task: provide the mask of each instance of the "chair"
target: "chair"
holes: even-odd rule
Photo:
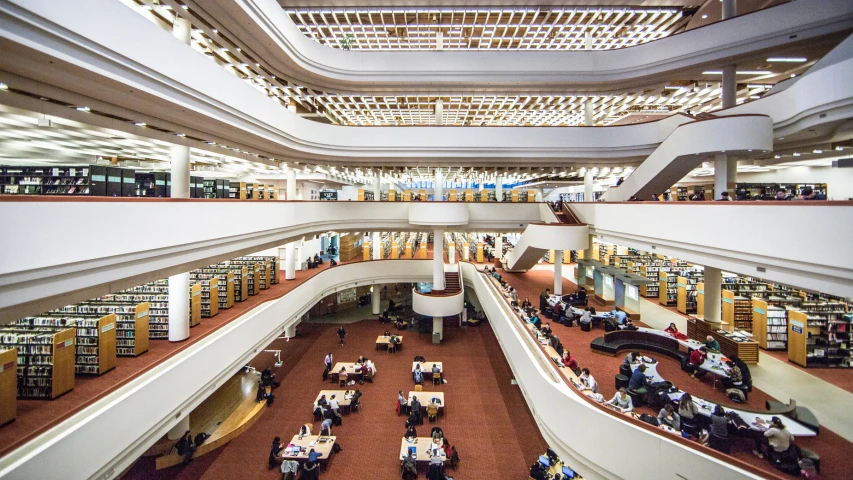
[[[618,390],[623,387],[627,388],[629,384],[629,379],[626,375],[619,374],[615,376],[615,386],[616,390]]]
[[[373,379],[374,375],[372,372],[365,371],[365,372],[363,375],[363,380],[366,381],[373,383]]]
[[[619,374],[624,376],[630,379],[633,373],[631,367],[623,363],[620,366]]]
[[[394,353],[395,351],[395,346],[394,344],[389,342],[387,346],[387,352],[390,353]]]
[[[441,374],[442,373],[433,373],[433,384],[435,385],[439,385],[442,383]]]
[[[698,424],[695,419],[688,419],[681,416],[681,430],[695,437],[699,437],[700,428]]]
[[[347,382],[347,377],[343,377],[339,376],[339,378],[338,382],[340,387],[345,387]]]
[[[437,415],[439,410],[437,405],[433,403],[431,403],[427,406],[426,410],[428,421],[432,421],[437,420]]]
[[[418,392],[422,391],[423,388],[422,385],[418,384],[416,385],[415,386],[415,391],[419,391]]]
[[[714,434],[710,434],[709,441],[709,446],[714,449],[721,452],[726,454],[730,453],[730,448],[731,442],[729,437],[721,437]]]
[[[360,411],[360,405],[361,407],[360,399],[357,399],[352,402],[350,406],[350,412]]]
[[[645,406],[646,404],[646,394],[641,393],[629,388],[627,391],[628,395],[631,397],[634,407]]]

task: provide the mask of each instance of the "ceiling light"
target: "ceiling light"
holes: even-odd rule
[[[777,159],[781,158],[781,156],[779,155],[775,155],[774,158]]]
[[[770,57],[772,58],[767,58],[767,62],[776,62],[797,63],[802,63],[807,61],[807,58],[801,57]]]
[[[790,76],[790,78],[792,78],[796,77],[796,74],[794,73],[793,72]]]
[[[83,112],[90,112],[90,108],[86,106],[79,106],[75,108],[77,109],[76,110]]]
[[[823,151],[819,149],[815,149],[814,151],[813,149],[813,153],[818,154],[823,153]]]
[[[0,90],[8,90],[8,85],[4,83],[0,82]]]
[[[802,155],[798,152],[795,152],[794,151],[793,156],[797,157]]]
[[[706,14],[705,14],[700,18],[705,19],[709,16]]]
[[[187,5],[183,5],[182,3],[181,7],[182,9],[187,10],[188,10],[188,6]]]
[[[187,135],[184,133],[176,133],[176,136],[180,137],[184,137]]]
[[[145,127],[146,125],[146,123],[144,122],[135,122],[134,125],[142,127]]]

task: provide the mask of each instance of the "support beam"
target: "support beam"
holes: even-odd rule
[[[288,170],[287,174],[286,191],[286,200],[291,201],[296,200],[296,172],[292,168]]]
[[[377,260],[381,259],[382,248],[380,232],[374,231],[372,235],[372,259]]]
[[[171,162],[171,198],[190,198],[190,152],[188,146],[178,145],[171,145],[171,152],[170,156]]]
[[[722,0],[722,19],[724,20],[732,18],[737,15],[737,0]]]
[[[591,171],[587,170],[584,176],[584,202],[594,202],[593,181],[593,175]]]
[[[444,178],[440,167],[435,168],[434,200],[435,201],[443,201],[444,194],[443,185]]]
[[[503,177],[499,175],[496,178],[495,193],[497,202],[502,202],[503,200]]]
[[[729,192],[730,198],[735,199],[735,191],[737,175],[737,159],[725,154],[720,154],[714,156],[714,199],[720,199],[723,191]]]
[[[554,250],[554,287],[553,291],[555,295],[562,295],[562,273],[563,255],[564,251],[559,249]]]
[[[372,313],[376,315],[380,314],[381,310],[381,294],[380,285],[376,284],[371,287],[371,291]]]
[[[722,108],[728,108],[736,106],[736,71],[737,65],[727,65],[722,68],[723,73],[721,86],[722,94]]]
[[[721,293],[722,273],[720,269],[706,266],[704,269],[704,317],[707,322],[721,322],[721,302],[722,300]]]
[[[186,340],[190,335],[190,321],[189,272],[171,276],[168,278],[169,318],[169,342],[178,342]]]
[[[445,288],[444,265],[443,255],[444,245],[444,230],[440,228],[436,228],[434,231],[434,249],[433,272],[433,290],[443,291]]]
[[[296,262],[295,245],[294,241],[286,244],[285,251],[286,258],[285,259],[285,280],[295,280]]]
[[[594,126],[594,117],[592,100],[589,98],[587,98],[584,103],[584,126]]]

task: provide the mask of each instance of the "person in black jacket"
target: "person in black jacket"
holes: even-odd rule
[[[273,440],[269,457],[269,469],[274,469],[278,461],[277,457],[285,447],[281,445],[281,441],[280,437],[276,436]]]
[[[745,362],[736,355],[731,355],[730,360],[740,369],[742,377],[742,384],[750,393],[752,390],[752,385],[751,374],[749,368]]]
[[[340,339],[340,345],[343,346],[344,344],[344,339],[346,335],[346,331],[344,327],[342,326],[338,329],[337,333]]]

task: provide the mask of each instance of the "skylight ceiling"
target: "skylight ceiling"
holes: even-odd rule
[[[682,29],[690,20],[693,11],[671,7],[553,7],[485,8],[469,7],[464,9],[387,7],[383,8],[286,8],[285,10],[305,35],[324,45],[334,48],[361,50],[389,49],[394,50],[435,50],[440,42],[443,49],[454,50],[585,50],[589,36],[591,49],[603,50],[628,47],[665,37]]]

